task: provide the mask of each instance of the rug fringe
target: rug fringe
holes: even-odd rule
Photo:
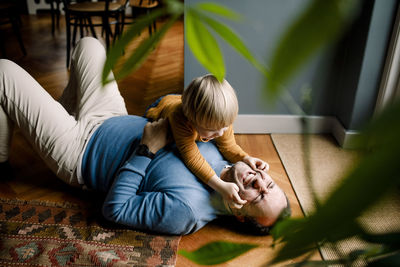
[[[26,204],[42,206],[53,207],[62,208],[77,209],[81,209],[84,208],[80,205],[76,203],[66,202],[68,201],[62,202],[56,202],[40,200],[27,200],[15,198],[13,199],[4,198],[0,198],[0,203],[2,203],[14,205],[26,205]]]

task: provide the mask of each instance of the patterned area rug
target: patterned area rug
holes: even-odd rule
[[[100,219],[96,209],[83,208],[71,203],[62,203],[18,200],[12,199],[0,199],[0,266],[111,266],[174,266],[176,262],[176,253],[180,238],[179,236],[155,235],[131,230],[118,226],[108,224]]]

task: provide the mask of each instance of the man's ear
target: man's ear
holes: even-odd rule
[[[243,223],[245,221],[245,217],[243,216],[235,216],[237,220]]]
[[[276,220],[271,219],[267,217],[256,217],[255,219],[257,222],[258,223],[264,226],[271,226],[274,222]]]

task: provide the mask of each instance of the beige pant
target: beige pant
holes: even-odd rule
[[[64,181],[72,185],[78,185],[83,183],[80,173],[81,160],[87,142],[94,130],[105,120],[113,116],[126,115],[127,112],[124,101],[120,94],[116,82],[110,83],[103,88],[101,84],[101,76],[105,58],[105,52],[104,48],[97,39],[88,37],[80,40],[73,53],[71,63],[70,78],[59,102],[55,100],[24,70],[14,63],[8,60],[0,59],[0,163],[8,160],[13,124],[17,125],[41,157],[56,175]]]

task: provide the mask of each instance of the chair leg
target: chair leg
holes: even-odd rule
[[[114,44],[117,37],[118,37],[119,33],[119,26],[120,28],[118,20],[115,24],[114,29],[114,34],[110,37],[112,37],[112,44]],[[111,25],[110,26],[111,28]]]
[[[125,12],[122,12],[121,15],[121,22],[120,33],[122,36],[124,28],[125,24]]]
[[[92,21],[90,17],[87,18],[88,20],[89,27],[93,37],[97,39],[97,37]]]
[[[154,20],[153,23],[153,30],[155,33],[156,29],[156,20]]]
[[[75,17],[74,20],[73,26],[74,26],[72,38],[72,46],[74,46],[76,42],[76,39],[77,29],[79,25],[79,21],[78,18]],[[71,25],[72,27],[72,24]]]
[[[60,12],[60,1],[58,0],[56,0],[56,24],[58,30],[59,28]]]
[[[116,21],[115,26],[113,38],[113,43],[115,43],[116,39],[120,37],[119,36],[122,34],[122,30],[120,33],[121,28],[123,24],[122,23],[123,19],[121,18],[123,17],[121,13],[121,17],[120,14],[116,14],[116,18],[115,16]]]
[[[151,36],[153,31],[152,32],[153,27],[153,23],[155,22],[151,23],[150,23],[148,27],[149,33],[150,37]],[[150,12],[148,9],[146,12],[147,17],[148,16],[150,16]]]
[[[6,58],[6,53],[5,44],[4,46],[5,42],[3,36],[3,32],[0,31],[0,50],[2,54],[2,57],[0,57],[1,58]]]
[[[14,31],[18,40],[19,44],[24,56],[27,54],[24,46],[21,34],[19,28],[18,22],[18,18],[16,17],[10,17],[10,18],[12,25]]]
[[[84,18],[79,18],[79,22],[80,34],[80,38],[83,38],[84,35],[83,30],[84,30],[83,26],[85,23]]]
[[[65,15],[66,25],[66,30],[67,48],[67,54],[66,63],[67,69],[69,66],[70,57],[71,39],[71,26],[69,13]]]
[[[55,27],[55,13],[54,2],[52,0],[48,1],[50,2],[51,13],[52,29],[52,34],[54,37]]]
[[[103,16],[102,19],[103,25],[105,29],[106,36],[105,39],[106,45],[107,51],[110,45],[110,31],[111,31],[107,16]]]

